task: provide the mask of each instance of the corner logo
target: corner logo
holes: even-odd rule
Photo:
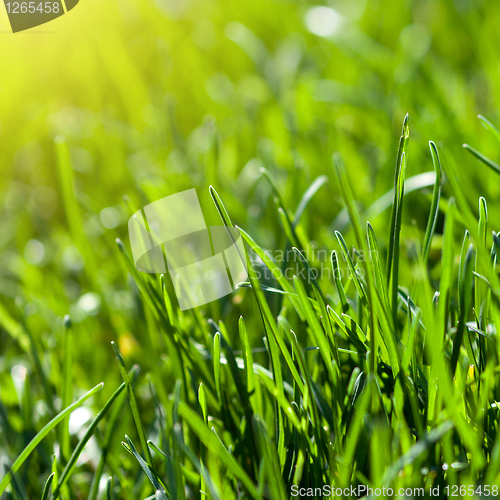
[[[161,199],[146,206],[137,212],[129,219],[128,228],[134,263],[139,271],[147,273],[165,273],[167,268],[172,280],[181,310],[185,310],[208,303],[231,293],[236,289],[236,284],[246,280],[247,274],[244,245],[240,234],[236,229],[224,226],[215,226],[207,227],[195,189],[191,189]]]
[[[53,20],[63,15],[72,9],[78,4],[79,0],[33,0],[35,1],[23,0],[14,1],[12,0],[3,0],[11,26],[14,33],[35,27]]]

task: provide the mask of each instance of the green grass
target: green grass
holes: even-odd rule
[[[500,484],[499,380],[500,246],[498,91],[498,5],[492,2],[335,2],[330,5],[343,16],[340,28],[329,36],[314,35],[315,5],[309,2],[103,2],[84,0],[72,14],[54,22],[54,36],[5,38],[0,107],[0,208],[2,219],[0,250],[0,493],[1,499],[175,499],[288,498],[293,484],[302,487],[361,485],[398,488],[491,485]],[[147,203],[195,186],[208,224],[238,227],[246,246],[249,277],[238,292],[194,310],[180,312],[169,276],[138,273],[131,258],[126,219]]]
[[[289,498],[292,486],[306,487],[365,485],[373,488],[440,487],[458,485],[497,485],[500,479],[497,381],[500,369],[496,324],[500,312],[499,279],[496,270],[499,236],[489,237],[486,200],[481,197],[478,223],[468,229],[461,249],[453,244],[459,218],[467,222],[472,213],[457,210],[453,197],[440,204],[441,164],[437,147],[430,143],[437,178],[423,241],[414,239],[414,279],[408,283],[400,280],[401,233],[409,124],[406,117],[397,157],[393,206],[386,260],[382,256],[375,231],[369,222],[364,230],[341,157],[334,158],[338,186],[350,218],[358,252],[351,253],[341,232],[335,231],[348,279],[341,279],[342,261],[334,249],[331,269],[337,271],[336,279],[318,281],[302,249],[293,246],[307,240],[305,231],[298,236],[300,214],[324,180],[315,180],[298,205],[295,215],[287,208],[270,172],[264,172],[277,196],[277,212],[295,259],[288,262],[297,266],[292,282],[282,275],[278,280],[279,289],[261,286],[254,260],[248,260],[250,292],[244,298],[257,304],[263,350],[252,350],[244,316],[239,318],[239,335],[197,309],[182,313],[176,306],[166,280],[136,272],[120,241],[121,252],[137,286],[145,330],[142,340],[149,369],[149,386],[143,386],[140,401],[136,397],[138,368],[128,375],[126,363],[113,341],[118,363],[108,369],[121,372],[124,382],[100,410],[82,437],[70,436],[67,416],[101,388],[102,383],[70,406],[72,389],[73,325],[65,318],[61,401],[67,407],[40,430],[12,465],[0,485],[1,493],[9,486],[13,498],[42,486],[29,463],[36,447],[58,424],[61,447],[51,465],[47,451],[37,457],[38,474],[48,476],[43,498],[72,498],[90,490],[94,499],[104,473],[109,470],[119,497],[175,498],[209,497]],[[444,213],[443,252],[435,265],[440,267],[440,281],[431,280],[427,260],[435,231],[439,205]],[[88,480],[79,480],[74,467],[92,437],[100,447],[101,461],[95,469],[86,465]],[[122,446],[135,459],[145,475],[131,474],[135,463],[119,452],[109,454],[114,426],[137,434],[139,449],[126,434]],[[29,336],[25,348],[36,359],[41,356],[27,327],[18,325],[4,310],[3,324],[22,347],[23,334]],[[268,268],[278,271],[277,263],[244,231],[250,255],[260,255]],[[10,450],[17,446],[10,414],[2,404],[2,429]],[[224,225],[232,225],[231,218],[215,188],[210,191]],[[25,382],[22,409],[31,408],[32,388]],[[465,200],[467,195],[458,181],[451,186],[457,200]],[[55,389],[38,360],[41,377],[49,394]],[[120,394],[126,387],[130,418],[119,418],[126,411]],[[445,161],[444,170],[449,178],[457,173]],[[277,316],[271,311],[278,297],[280,306]],[[176,380],[174,391],[166,380]]]

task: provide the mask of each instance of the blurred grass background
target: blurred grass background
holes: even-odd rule
[[[408,111],[411,123],[408,177],[433,170],[427,143],[432,138],[454,158],[475,214],[479,195],[487,197],[490,222],[499,219],[499,184],[494,172],[482,167],[461,146],[465,141],[495,160],[499,153],[476,117],[480,113],[497,125],[500,72],[500,3],[480,0],[362,1],[318,3],[285,0],[244,2],[209,0],[82,0],[74,10],[51,23],[23,33],[11,34],[5,12],[0,9],[0,215],[1,219],[0,258],[0,396],[15,426],[22,427],[15,384],[25,381],[31,365],[21,346],[25,334],[13,321],[23,317],[35,343],[45,350],[42,362],[56,382],[61,376],[62,317],[69,312],[75,326],[75,394],[104,381],[109,383],[95,401],[99,408],[121,379],[109,341],[116,340],[128,362],[146,364],[142,335],[148,320],[117,249],[114,238],[121,237],[128,246],[127,221],[133,208],[191,187],[197,188],[208,224],[220,222],[207,190],[210,183],[216,187],[235,223],[247,230],[264,248],[281,249],[285,245],[268,183],[260,181],[259,167],[267,167],[276,178],[289,206],[294,211],[302,194],[317,175],[331,175],[331,152],[342,153],[361,212],[392,188],[398,137],[403,117]],[[342,206],[335,182],[329,182],[318,192],[303,218],[304,231],[324,249],[336,248],[333,231]],[[234,328],[240,313],[245,316],[253,345],[261,348],[263,331],[255,306],[244,291],[207,306],[210,316]],[[406,198],[401,280],[411,282],[412,238],[424,232],[431,198],[409,193]],[[34,425],[47,414],[38,386],[33,389]],[[388,210],[369,222],[382,231],[388,230]],[[146,422],[152,403],[143,402]],[[439,264],[430,276],[439,277]]]

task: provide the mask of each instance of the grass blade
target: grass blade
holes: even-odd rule
[[[88,428],[84,436],[77,445],[60,477],[60,478],[52,496],[52,500],[56,500],[58,497],[61,489],[69,478],[75,466],[77,461],[91,437],[92,437],[98,425],[110,409],[114,402],[126,387],[125,383],[122,384],[113,394],[96,416]]]
[[[499,140],[500,140],[500,132],[497,128],[496,126],[483,116],[482,115],[478,115],[479,120],[480,120],[485,128],[491,132],[492,132],[495,137]]]
[[[42,428],[30,442],[19,456],[11,467],[9,471],[2,480],[0,484],[0,497],[10,482],[13,474],[15,474],[36,447],[47,435],[54,428],[62,421],[87,400],[100,390],[101,390],[104,384],[100,383],[81,397],[81,398],[61,412]]]
[[[50,488],[55,475],[54,471],[53,473],[50,474],[45,484],[41,500],[47,500],[48,498]]]
[[[404,120],[401,137],[400,137],[396,163],[394,182],[394,193],[391,218],[390,233],[388,244],[387,277],[387,282],[389,283],[393,265],[394,255],[398,234],[398,215],[400,219],[400,202],[403,189],[404,192],[404,174],[402,177],[403,163],[403,157],[407,149],[409,134],[409,117],[407,113]]]
[[[467,150],[475,157],[480,161],[498,174],[500,174],[500,165],[499,165],[469,145],[467,144],[463,144],[463,147]]]
[[[125,434],[126,443],[122,443],[127,451],[133,454],[136,459],[140,465],[147,477],[155,489],[156,490],[163,490],[163,485],[159,481],[156,474],[148,463],[147,464],[137,451],[133,443],[129,437]]]
[[[306,191],[302,197],[296,210],[292,226],[294,228],[297,226],[304,211],[308,204],[319,189],[328,181],[328,177],[325,174],[316,178],[309,187]]]
[[[437,148],[434,142],[429,141],[429,145],[432,157],[432,159],[436,176],[433,193],[431,206],[423,244],[423,261],[426,262],[427,260],[431,245],[432,237],[433,237],[436,225],[439,208],[439,203],[441,194],[442,182],[442,170]]]
[[[121,374],[126,386],[131,408],[143,451],[149,464],[153,464],[151,453],[147,443],[146,434],[140,418],[140,415],[133,389],[129,376],[126,369],[124,361],[114,341],[111,342],[111,343],[115,352]]]
[[[473,276],[472,272],[474,256],[474,249],[472,244],[470,244],[465,257],[464,267],[462,271],[462,275],[458,278],[463,282],[459,299],[460,301],[460,318],[453,344],[453,348],[451,360],[451,371],[452,377],[456,370],[459,358],[460,350],[464,334],[466,330],[466,322],[471,302],[472,290],[472,284]]]

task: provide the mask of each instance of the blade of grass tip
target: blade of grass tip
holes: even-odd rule
[[[30,442],[19,456],[11,467],[9,471],[2,480],[0,484],[0,497],[12,479],[12,475],[16,473],[36,447],[47,435],[54,428],[63,420],[87,400],[100,390],[101,390],[104,384],[100,383],[92,389],[86,393],[78,400],[73,404],[61,412],[42,428]]]
[[[486,250],[486,237],[488,218],[488,213],[486,201],[484,197],[479,197],[479,221],[478,226],[479,240],[478,245],[483,246]],[[483,302],[487,293],[487,289],[484,283],[476,280],[475,285],[475,309],[477,318],[480,319]],[[477,253],[476,258],[475,272],[479,274],[483,274],[483,267],[481,263],[480,257]],[[478,327],[484,329],[484,324],[479,323]]]
[[[431,206],[424,239],[423,250],[423,259],[424,263],[427,262],[428,255],[430,250],[432,238],[435,230],[439,208],[439,203],[441,194],[442,182],[442,170],[437,148],[433,141],[429,141],[429,145],[436,177],[433,193]]]
[[[493,243],[495,254],[495,258],[497,262],[500,258],[500,232],[496,234],[495,234],[494,230],[492,233]]]
[[[406,152],[404,151],[401,158],[401,168],[398,180],[398,185],[396,190],[398,193],[397,206],[395,212],[395,223],[394,227],[393,238],[392,256],[390,260],[392,263],[392,270],[388,269],[389,276],[392,276],[392,299],[393,323],[395,326],[397,322],[397,303],[399,280],[400,241],[404,192],[404,179],[406,170],[407,158]]]
[[[261,284],[261,289],[266,292],[278,294],[286,296],[291,296],[289,295],[295,296],[295,294],[293,293],[287,292],[283,290],[269,286]],[[252,288],[252,284],[248,281],[246,282],[242,282],[238,283],[238,288]]]
[[[480,244],[486,246],[486,234],[488,218],[488,213],[486,199],[483,197],[479,197],[479,223],[478,230],[480,238]]]
[[[73,364],[73,345],[72,324],[69,315],[65,315],[63,322],[63,347],[64,361],[62,387],[62,401],[63,407],[68,407],[73,399],[73,378],[72,374]],[[61,449],[64,459],[67,460],[70,455],[70,444],[69,421],[69,416],[63,423],[61,427]]]
[[[47,500],[48,498],[50,488],[55,475],[54,471],[53,473],[50,474],[45,484],[41,500]]]
[[[480,120],[485,128],[494,134],[497,139],[500,140],[500,132],[495,125],[488,120],[488,119],[481,115],[478,115],[479,120]]]
[[[500,166],[496,163],[469,145],[467,144],[463,144],[463,147],[468,151],[475,157],[480,161],[498,174],[500,174]]]
[[[59,475],[58,469],[59,471],[57,456],[58,455],[54,454],[52,456],[52,465],[51,470],[54,475],[54,479],[56,482],[57,483]]]
[[[490,252],[490,258],[494,268],[495,268],[496,264],[498,260],[498,243],[494,240],[498,239],[497,235],[495,231],[492,231],[492,239],[493,241],[492,246]]]
[[[253,356],[250,344],[247,330],[245,321],[242,315],[239,319],[239,329],[240,339],[242,347],[245,370],[245,375],[248,393],[250,394],[253,392],[255,385],[255,374],[253,370]]]
[[[403,153],[406,151],[409,137],[409,115],[407,114],[404,119],[401,137],[400,137],[396,163],[394,182],[394,194],[391,218],[390,235],[388,243],[387,268],[387,281],[389,284],[393,263],[392,263],[394,256],[394,249],[396,241],[397,224],[401,185],[401,172],[403,165]],[[404,186],[404,177],[403,179],[403,188]]]
[[[208,423],[208,416],[207,399],[206,392],[204,387],[202,383],[200,383],[198,391],[198,399],[201,411],[201,413],[206,424]]]
[[[124,361],[114,341],[111,342],[111,343],[116,355],[122,377],[126,385],[129,401],[136,426],[145,457],[149,464],[153,464],[151,453],[147,443],[146,434],[140,418],[140,415],[135,397],[132,385],[126,369]]]
[[[211,184],[209,187],[209,191],[213,201],[225,226],[234,227],[226,209],[220,197],[214,187]]]
[[[113,478],[110,476],[107,481],[106,488],[106,499],[108,500],[112,500],[112,486]]]
[[[155,494],[155,500],[168,500],[168,498],[162,490],[157,490]]]
[[[489,308],[490,298],[489,284],[487,280],[482,280],[475,279],[475,311],[478,322],[478,328],[483,330],[487,329],[488,318],[490,314]],[[487,235],[488,213],[486,201],[484,197],[480,197],[479,202],[479,219],[478,230],[479,236],[478,247],[483,247],[486,252],[487,249],[486,244]],[[486,366],[484,338],[478,337],[477,341],[478,345],[478,367],[481,372]],[[476,255],[475,270],[476,275],[486,272],[485,263],[478,252]],[[468,330],[466,333],[470,344],[471,340],[471,334]],[[491,263],[487,266],[491,268]]]
[[[129,196],[125,194],[125,195],[121,196],[124,203],[128,210],[129,217],[131,216],[138,211],[141,207],[136,205],[133,201]]]
[[[306,191],[302,197],[297,207],[292,225],[293,228],[297,227],[301,217],[305,210],[307,206],[318,190],[328,181],[328,177],[325,175],[321,175],[315,179]]]
[[[224,226],[228,227],[235,228],[223,203],[220,197],[213,186],[209,185],[209,191],[211,196],[216,206],[216,208],[224,224]],[[243,266],[245,266],[245,256],[241,253],[236,241],[237,237],[235,238],[233,230],[226,230],[231,240],[237,251]]]
[[[134,444],[129,437],[125,434],[126,444],[122,443],[126,449],[132,453],[138,462],[151,483],[156,490],[162,490],[163,488],[162,484],[159,481],[157,475],[149,464],[145,462],[141,455],[137,451]]]
[[[324,295],[319,285],[314,272],[305,256],[297,247],[292,247],[292,250],[305,270],[307,275],[307,280],[310,281],[319,296],[318,303],[321,298],[322,304],[318,304],[321,310],[326,313],[326,310],[324,310],[324,307],[326,307],[326,303]],[[321,307],[323,304],[323,310]]]
[[[57,485],[52,496],[52,500],[56,500],[58,497],[61,489],[67,481],[76,465],[77,461],[91,437],[92,437],[99,423],[104,417],[115,401],[124,389],[126,386],[125,381],[113,394],[96,416],[88,428],[84,436],[80,441],[73,452],[65,468],[62,473]]]

